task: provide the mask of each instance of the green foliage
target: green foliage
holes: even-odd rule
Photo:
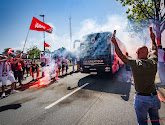
[[[30,60],[31,59],[34,59],[34,57],[39,59],[40,57],[40,53],[41,51],[36,47],[38,46],[34,46],[30,48],[29,47],[28,52],[31,51],[29,55]]]
[[[165,13],[163,16],[163,11],[160,10],[161,0],[117,0],[115,1],[120,1],[122,4],[122,6],[126,6],[127,5],[129,6],[127,12],[126,10],[126,14],[128,14],[127,18],[133,22],[134,23],[132,23],[134,27],[133,30],[136,32],[141,30],[145,27],[151,24],[154,24],[154,30],[156,31],[157,43],[160,44],[161,44],[161,34],[165,29],[165,22],[163,21],[165,18]]]
[[[62,47],[57,50],[64,51],[67,49],[65,47]]]
[[[46,48],[45,51],[47,53],[51,53],[51,51],[50,50]]]
[[[9,49],[12,49],[10,48],[5,48],[3,52],[1,53],[4,55],[6,55],[7,54]]]
[[[152,23],[154,23],[156,26],[159,22],[160,24],[163,20],[164,19],[158,17],[161,16],[160,7],[160,0],[151,0],[153,1],[149,0],[117,0],[115,1],[119,1],[123,4],[121,5],[124,6],[128,5],[129,7],[127,11],[125,12],[128,14],[127,18],[135,22],[139,23],[143,23],[143,26],[147,26],[151,24]],[[161,32],[163,32],[162,30]],[[160,15],[157,15],[158,14]]]
[[[15,53],[18,54],[22,52],[21,50],[16,50]]]

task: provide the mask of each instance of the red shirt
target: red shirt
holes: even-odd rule
[[[25,63],[23,59],[21,62],[20,60],[20,62],[23,68],[25,65]]]
[[[22,70],[22,66],[20,62],[16,63],[18,64],[13,64],[15,68],[15,70]]]

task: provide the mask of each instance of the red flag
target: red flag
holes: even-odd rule
[[[44,43],[44,47],[50,47],[50,45],[45,42]]]
[[[33,18],[33,19],[31,23],[30,30],[43,31],[45,31],[49,33],[52,33],[53,29],[53,28],[46,24],[34,17]]]

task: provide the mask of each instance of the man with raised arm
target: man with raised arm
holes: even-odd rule
[[[139,124],[140,125],[145,125],[149,124],[147,123],[148,119],[147,116],[148,112],[152,123],[152,124],[159,125],[159,115],[158,110],[160,109],[161,105],[160,101],[158,98],[155,85],[155,78],[157,70],[158,57],[157,52],[157,46],[155,40],[155,34],[150,30],[151,31],[150,35],[152,42],[152,52],[150,55],[150,57],[148,57],[148,48],[145,46],[138,48],[137,53],[138,58],[137,59],[133,59],[123,54],[119,47],[114,35],[111,39],[111,40],[113,43],[114,44],[116,53],[121,60],[127,65],[130,66],[133,74],[135,86],[136,93],[134,99],[134,107],[136,112],[137,120]]]
[[[12,84],[11,85],[11,94],[17,93],[19,91],[14,90],[16,82],[14,77],[12,73],[11,66],[10,61],[9,63],[10,57],[3,56],[5,57],[1,57],[0,60],[0,79],[2,82],[2,93],[1,97],[5,97],[6,96],[5,91],[5,87],[7,80],[10,80]]]

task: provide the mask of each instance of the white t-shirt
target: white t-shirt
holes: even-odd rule
[[[40,57],[40,61],[42,62],[45,62],[46,57],[45,59],[45,57]]]
[[[164,62],[164,58],[163,60],[164,56],[164,50],[162,49],[158,49],[158,62]]]
[[[7,67],[5,68],[7,69],[6,72],[3,73],[10,74],[11,73],[10,64],[9,66],[7,62],[1,62],[0,65],[0,77],[2,77],[3,69],[3,67],[4,63],[5,63]]]
[[[51,58],[49,57],[47,58],[46,59],[46,64],[49,65],[51,61]]]
[[[78,55],[77,60],[78,61],[80,61],[80,57]]]
[[[65,61],[66,65],[68,65],[69,60],[67,58]]]
[[[30,62],[27,62],[27,68],[30,68],[31,66]]]

